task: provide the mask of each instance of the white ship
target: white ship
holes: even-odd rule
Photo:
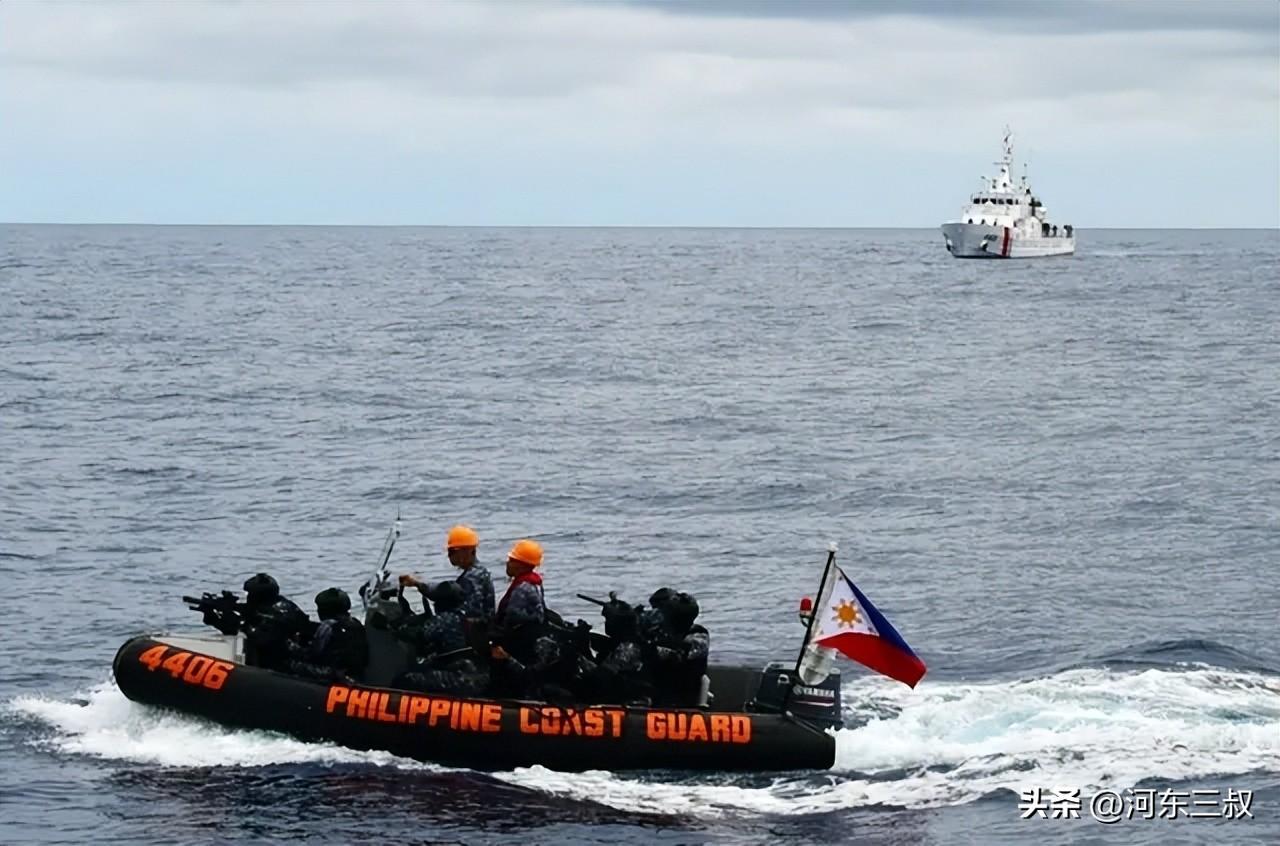
[[[969,205],[963,210],[959,220],[942,224],[942,230],[948,251],[956,258],[1025,258],[1072,254],[1076,250],[1072,225],[1051,225],[1044,206],[1032,192],[1025,171],[1019,184],[1015,185],[1011,173],[1013,162],[1012,135],[1006,127],[1003,143],[1003,157],[997,164],[1000,172],[993,178],[983,178],[983,189],[972,195]]]

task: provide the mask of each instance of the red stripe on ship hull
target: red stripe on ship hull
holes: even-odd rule
[[[1001,253],[1003,257],[1009,257],[1009,252],[1011,236],[1011,232],[1009,227],[1004,227],[1004,232]]]

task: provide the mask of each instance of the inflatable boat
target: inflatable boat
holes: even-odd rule
[[[131,700],[196,716],[232,727],[280,732],[308,741],[325,741],[360,750],[382,750],[407,758],[478,769],[500,769],[536,765],[564,771],[648,769],[773,771],[829,768],[834,763],[834,729],[841,725],[839,673],[831,673],[820,683],[803,684],[793,668],[778,662],[759,669],[712,666],[708,671],[706,707],[670,710],[587,703],[570,707],[537,702],[457,697],[402,690],[387,686],[399,661],[372,660],[364,683],[349,685],[304,679],[246,664],[239,636],[202,634],[135,636],[120,647],[113,663],[118,688]]]
[[[208,719],[231,727],[282,732],[307,741],[323,741],[361,750],[381,750],[412,759],[477,769],[501,769],[537,765],[563,771],[656,769],[722,771],[787,771],[831,768],[835,755],[835,731],[843,725],[840,697],[840,673],[831,667],[836,650],[914,687],[926,669],[893,628],[835,564],[836,544],[830,543],[816,603],[805,597],[800,608],[806,635],[795,663],[773,662],[760,669],[711,665],[704,676],[697,708],[654,708],[595,703],[566,705],[543,702],[454,696],[394,688],[413,656],[409,646],[396,639],[386,623],[407,612],[387,564],[399,532],[398,518],[385,542],[377,570],[359,591],[365,610],[368,663],[360,683],[341,684],[302,678],[258,667],[245,660],[243,636],[206,633],[138,636],[125,642],[115,655],[114,672],[119,689],[131,700]],[[183,597],[199,611],[202,601]]]

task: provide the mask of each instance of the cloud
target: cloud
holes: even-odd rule
[[[638,110],[679,120],[696,112],[747,115],[918,112],[982,112],[995,100],[1071,104],[1072,99],[1139,92],[1150,96],[1130,103],[1192,128],[1204,116],[1193,109],[1166,113],[1171,94],[1193,101],[1231,91],[1233,99],[1265,105],[1276,97],[1259,45],[1276,47],[1250,28],[1263,4],[1251,3],[1209,16],[1196,4],[1161,4],[1152,15],[1138,15],[1144,4],[1100,4],[1098,25],[1040,32],[1018,43],[979,37],[952,22],[1006,20],[988,4],[796,3],[615,4],[611,5],[446,3],[365,5],[224,3],[34,5],[4,6],[7,32],[0,63],[29,80],[69,78],[289,90],[292,97],[343,84],[385,86],[404,97],[501,101],[578,99],[583,114]],[[1138,17],[1176,23],[1237,21],[1225,30],[1160,29],[1134,37]],[[1079,4],[1019,3],[1017,21],[1055,21]],[[764,17],[720,17],[736,10]]]
[[[1111,151],[1121,160],[1153,147],[1262,147],[1277,137],[1280,7],[1270,3],[908,3],[717,2],[649,3],[268,3],[244,2],[0,4],[0,108],[10,116],[0,155],[109,157],[113,149],[204,152],[240,145],[268,150],[309,149],[344,155],[416,154],[459,159],[530,152],[628,162],[631,156],[756,160],[769,156],[912,150],[936,154],[987,149],[1006,122],[1039,150],[1057,155]]]
[[[1219,0],[1211,4],[1172,0],[1039,0],[1030,3],[1025,0],[870,0],[616,0],[621,4],[649,8],[675,15],[822,20],[831,21],[893,17],[915,17],[947,20],[971,25],[974,29],[1042,33],[1047,26],[1074,32],[1150,31],[1183,29],[1202,30],[1231,30],[1263,35],[1274,32],[1277,12],[1272,4],[1255,0]]]

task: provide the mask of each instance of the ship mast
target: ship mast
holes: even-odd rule
[[[992,190],[1009,192],[1013,189],[1010,170],[1012,166],[1013,160],[1012,133],[1010,127],[1006,124],[1002,145],[1002,157],[1000,161],[994,163],[999,167],[999,175],[997,180],[992,180]]]

